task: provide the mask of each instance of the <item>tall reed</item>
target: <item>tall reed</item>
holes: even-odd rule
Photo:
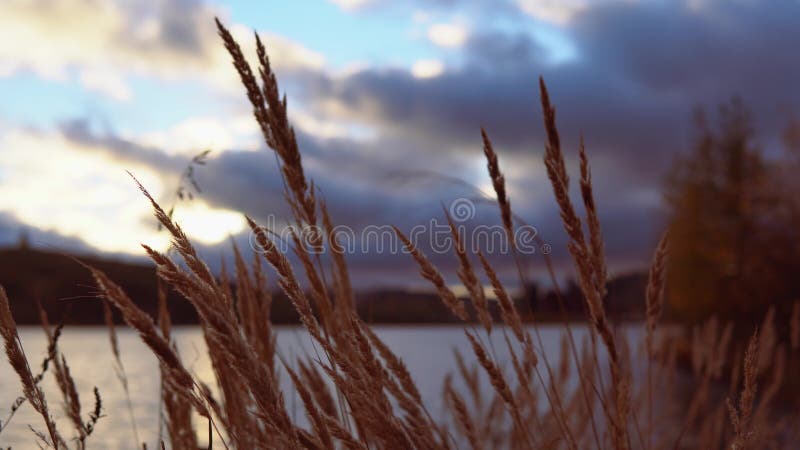
[[[256,35],[257,69],[251,68],[239,44],[219,20],[218,32],[240,78],[265,142],[276,155],[296,229],[289,242],[297,267],[276,242],[276,233],[247,218],[257,246],[251,256],[234,246],[234,271],[215,276],[178,223],[134,177],[161,226],[170,234],[176,258],[143,245],[159,277],[159,310],[157,323],[102,271],[86,266],[99,289],[110,320],[113,306],[159,360],[162,418],[171,448],[197,450],[197,433],[191,415],[198,412],[225,448],[248,449],[444,449],[465,448],[566,449],[755,448],[788,446],[791,431],[770,422],[770,408],[783,384],[788,350],[796,351],[800,337],[800,306],[791,312],[790,345],[781,344],[772,313],[741,355],[733,351],[733,326],[712,320],[694,330],[690,357],[695,383],[688,405],[676,404],[673,390],[681,339],[667,339],[659,322],[662,310],[667,242],[666,234],[655,252],[643,303],[646,310],[644,352],[647,374],[640,378],[632,369],[636,355],[605,309],[608,271],[589,161],[583,138],[578,149],[579,190],[586,217],[582,220],[570,195],[568,166],[548,88],[540,77],[539,85],[546,136],[544,162],[564,228],[587,314],[588,334],[578,346],[570,324],[566,321],[559,355],[548,355],[534,318],[523,316],[504,282],[481,249],[474,254],[445,210],[453,240],[458,277],[476,314],[475,321],[442,272],[398,227],[394,231],[452,316],[463,322],[464,345],[472,354],[454,353],[458,370],[443,380],[443,398],[449,415],[435,417],[406,364],[358,314],[343,247],[337,240],[334,221],[303,166],[301,153],[263,41]],[[172,339],[167,290],[175,290],[196,310],[219,394],[187,370]],[[0,328],[8,358],[21,381],[24,398],[41,415],[48,433],[36,433],[42,444],[57,448],[70,448],[58,432],[43,392],[25,357],[4,290],[0,289]],[[278,353],[271,318],[272,300],[264,268],[269,265],[277,284],[293,305],[314,347],[314,355],[291,359]],[[81,449],[101,414],[99,394],[88,421],[82,421],[80,403],[66,358],[52,356],[55,372]],[[514,249],[514,215],[496,150],[485,130],[481,130],[483,150],[506,236]],[[299,421],[288,411],[285,398],[295,394],[301,402],[307,421]],[[118,362],[121,352],[109,319],[111,349]],[[45,324],[54,356],[58,335]],[[728,372],[730,385],[726,396],[717,391]],[[759,362],[760,355],[775,355],[777,366]],[[498,353],[493,336],[503,340],[505,355]],[[281,376],[292,382],[293,390],[282,390]]]

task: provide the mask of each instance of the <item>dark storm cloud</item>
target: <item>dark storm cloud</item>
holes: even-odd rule
[[[501,152],[501,159],[538,165],[544,139],[535,77],[544,75],[556,106],[565,150],[574,159],[579,133],[585,134],[595,175],[596,193],[604,219],[608,253],[618,261],[646,261],[663,224],[659,193],[666,169],[676,154],[690,146],[690,115],[697,105],[712,109],[738,94],[753,109],[758,140],[772,144],[788,120],[787,112],[800,109],[800,92],[794,87],[800,64],[793,47],[800,39],[800,3],[786,0],[769,3],[713,1],[689,4],[655,2],[615,3],[589,7],[567,24],[564,32],[571,38],[578,57],[554,66],[547,53],[530,35],[477,28],[463,49],[464,64],[432,79],[419,80],[402,70],[366,70],[345,78],[318,84],[311,98],[333,99],[346,106],[347,115],[372,123],[397,136],[410,136],[427,145],[433,155],[444,153],[454,160],[475,150],[479,127],[486,126]],[[544,218],[544,230],[563,245],[563,237],[554,207],[536,204],[527,211]],[[522,192],[537,192],[547,188],[545,180],[519,180]]]
[[[472,67],[454,73],[449,71],[437,78],[421,80],[415,78],[405,71],[363,71],[335,84],[326,87],[318,93],[318,98],[332,97],[342,102],[353,116],[382,126],[396,134],[424,137],[437,151],[450,150],[459,145],[478,142],[480,126],[484,125],[505,143],[519,144],[532,135],[532,119],[536,110],[534,91],[535,79],[531,72],[503,72],[493,73],[481,67]]]
[[[465,149],[480,146],[479,129],[484,126],[501,152],[540,154],[544,137],[538,95],[537,76],[543,73],[558,108],[560,125],[566,148],[577,149],[577,135],[583,132],[594,157],[618,159],[617,169],[627,175],[641,177],[653,176],[659,165],[667,161],[666,154],[683,146],[685,140],[682,132],[688,122],[687,115],[693,104],[662,95],[645,95],[612,72],[602,67],[595,67],[581,60],[554,67],[547,64],[547,53],[527,35],[505,35],[496,32],[475,36],[467,44],[465,65],[433,79],[419,80],[404,71],[363,71],[338,83],[329,83],[321,86],[317,99],[333,98],[345,104],[352,116],[381,126],[397,136],[412,136],[425,141],[431,152],[448,153],[453,160]]]
[[[303,87],[289,101],[341,119],[327,109],[331,101],[344,106],[344,115],[375,126],[381,132],[375,140],[324,139],[297,130],[307,171],[329,203],[335,222],[358,229],[368,225],[399,225],[403,230],[442,215],[440,202],[477,194],[450,177],[476,179],[480,152],[480,126],[486,127],[496,144],[512,190],[512,205],[553,247],[558,266],[567,267],[566,239],[540,164],[544,138],[536,77],[543,74],[558,110],[558,121],[573,175],[578,171],[575,159],[579,132],[586,137],[607,249],[613,268],[647,262],[664,224],[659,195],[664,173],[676,152],[689,147],[690,114],[698,104],[712,108],[738,93],[753,109],[760,140],[770,141],[784,125],[787,111],[800,111],[800,93],[795,86],[800,63],[792,46],[800,40],[800,2],[776,1],[767,6],[749,2],[707,2],[696,11],[678,3],[642,2],[593,6],[574,18],[564,29],[578,52],[575,59],[554,65],[546,48],[526,33],[477,28],[462,50],[462,64],[433,79],[420,80],[401,70],[367,69],[348,76],[330,77],[324,73],[296,72],[285,82]],[[284,219],[289,215],[282,197],[282,184],[272,151],[262,149],[256,152],[227,151],[213,156],[208,166],[197,172],[204,199],[213,205],[238,210],[263,220],[271,214]],[[179,174],[187,161],[113,136],[96,136],[82,123],[71,123],[61,128],[66,137],[110,149],[119,157],[149,164],[167,174]],[[349,258],[356,280],[362,284],[414,279],[415,266],[403,255],[358,254]],[[480,207],[475,223],[498,223],[494,206]],[[452,256],[434,257],[445,269],[455,267]],[[227,244],[206,249],[219,253]],[[191,36],[176,37],[180,41],[191,42]],[[236,239],[246,247],[246,235]]]
[[[649,90],[705,98],[729,95],[731,90],[776,93],[775,89],[785,88],[787,82],[800,66],[793,47],[800,35],[797,19],[800,14],[800,2],[777,0],[770,3],[718,1],[697,8],[677,7],[665,3],[645,2],[635,5],[609,4],[588,11],[577,18],[572,28],[587,58],[595,65],[606,65],[631,81]]]
[[[620,79],[627,80],[631,88],[653,98],[672,99],[672,103],[685,105],[700,104],[712,108],[734,95],[740,96],[754,111],[756,129],[765,140],[775,137],[786,124],[788,112],[797,110],[800,105],[800,92],[793,86],[800,68],[795,45],[800,39],[800,3],[794,1],[754,2],[718,2],[707,3],[695,11],[685,8],[665,9],[665,5],[645,3],[627,9],[619,5],[608,5],[580,16],[574,26],[576,36],[592,66],[605,65],[615,71]]]
[[[734,95],[741,94],[764,120],[762,130],[766,135],[775,131],[775,115],[781,107],[794,107],[800,99],[792,74],[800,72],[800,61],[792,47],[800,36],[796,19],[800,14],[800,2],[778,1],[768,7],[748,2],[709,2],[695,11],[681,4],[648,2],[601,5],[585,10],[566,27],[578,52],[577,60],[555,66],[549,63],[547,53],[528,35],[478,29],[464,48],[465,65],[433,79],[419,80],[404,71],[366,70],[340,81],[321,85],[317,95],[341,100],[353,115],[381,124],[398,133],[424,134],[431,143],[451,143],[441,148],[453,150],[460,143],[474,142],[477,128],[484,124],[499,143],[508,146],[508,151],[540,150],[542,139],[536,77],[544,74],[559,112],[560,123],[569,144],[583,130],[594,153],[624,160],[631,174],[655,174],[668,159],[666,155],[686,146],[686,133],[692,108],[699,103],[712,107]]]

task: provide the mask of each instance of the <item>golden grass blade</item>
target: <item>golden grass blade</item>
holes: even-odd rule
[[[5,343],[5,351],[9,362],[21,381],[24,394],[30,404],[43,418],[49,435],[49,444],[56,448],[68,449],[56,428],[55,423],[50,414],[44,394],[35,381],[28,362],[21,345],[15,322],[11,313],[8,299],[4,289],[0,285],[0,333]]]
[[[446,284],[441,274],[425,255],[396,227],[393,227],[394,231],[405,247],[419,266],[421,276],[432,283],[443,302],[454,315],[463,321],[468,321],[469,319],[463,304]]]

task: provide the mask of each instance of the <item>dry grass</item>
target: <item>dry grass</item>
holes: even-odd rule
[[[713,320],[695,330],[691,361],[696,382],[688,404],[677,403],[672,387],[677,374],[678,343],[659,340],[666,260],[666,235],[656,249],[646,293],[645,347],[647,377],[633,377],[632,360],[637,356],[609,319],[604,306],[607,273],[601,228],[593,192],[590,165],[582,138],[579,150],[580,191],[585,213],[586,230],[569,194],[569,177],[552,103],[543,79],[540,88],[547,140],[544,161],[565,229],[586,308],[590,333],[579,348],[567,323],[557,366],[551,365],[534,321],[535,341],[506,288],[483,253],[476,254],[499,305],[499,319],[492,316],[480,276],[458,230],[445,210],[454,241],[459,276],[475,309],[480,331],[434,264],[398,229],[394,229],[417,265],[455,317],[464,321],[465,342],[473,352],[470,358],[456,352],[458,371],[443,381],[443,395],[451,417],[432,417],[407,365],[357,315],[347,265],[324,201],[317,199],[313,182],[306,178],[299,149],[263,45],[257,36],[258,78],[225,26],[218,22],[219,33],[240,76],[266,144],[276,153],[285,183],[285,196],[298,225],[321,225],[322,233],[303,231],[291,237],[299,265],[297,273],[268,230],[247,218],[259,248],[251,264],[235,247],[235,271],[215,277],[179,226],[139,184],[160,223],[171,235],[179,261],[145,246],[159,276],[159,315],[157,324],[102,272],[88,266],[106,305],[114,306],[160,362],[162,418],[172,449],[197,449],[197,433],[191,414],[200,413],[226,448],[391,449],[511,448],[516,449],[746,448],[787,447],[794,436],[769,408],[782,384],[788,349],[778,340],[772,315],[752,338],[742,357],[732,351],[732,327]],[[45,325],[52,346],[50,358],[78,439],[68,443],[61,437],[23,351],[5,293],[0,288],[0,328],[9,361],[20,378],[25,398],[44,419],[47,434],[36,432],[41,444],[56,448],[83,448],[101,412],[99,395],[87,422],[82,420],[80,401],[66,361],[56,353],[58,332]],[[216,396],[185,367],[173,342],[165,290],[178,291],[196,309],[220,395]],[[271,301],[261,258],[273,269],[279,286],[292,302],[318,353],[290,361],[277,355],[270,315]],[[484,129],[480,131],[503,227],[513,243],[513,214],[496,152]],[[307,417],[307,427],[292,419],[279,384],[280,373],[288,374]],[[791,349],[797,349],[800,338],[800,307],[795,306],[791,319]],[[500,359],[489,339],[492,333],[501,333],[508,359]],[[112,321],[108,321],[111,347],[117,361],[121,361]],[[730,392],[718,392],[725,374],[730,373]],[[762,355],[776,356],[777,365],[759,364]],[[759,380],[765,380],[768,388],[758,392]],[[326,272],[332,274],[332,285],[327,284]]]
[[[19,377],[22,385],[22,393],[34,410],[42,416],[47,430],[47,435],[40,432],[35,431],[38,438],[42,440],[44,444],[56,447],[65,442],[58,432],[54,421],[51,416],[44,394],[38,384],[38,380],[33,375],[23,349],[17,332],[16,325],[9,307],[9,302],[4,289],[0,286],[0,333],[5,343],[5,349],[8,360],[12,367]],[[52,345],[50,352],[54,352]],[[56,358],[48,358],[52,360]]]

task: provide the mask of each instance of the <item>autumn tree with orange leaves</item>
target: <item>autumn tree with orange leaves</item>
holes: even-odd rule
[[[735,99],[720,107],[714,125],[701,110],[694,116],[695,134],[690,152],[676,160],[666,182],[665,198],[670,214],[671,238],[667,290],[671,306],[677,317],[690,322],[696,322],[715,314],[724,318],[745,322],[756,322],[770,305],[776,304],[779,312],[791,309],[791,302],[800,298],[800,205],[798,198],[800,184],[794,182],[800,172],[800,167],[790,151],[779,157],[768,158],[756,143],[751,113],[741,100]]]

